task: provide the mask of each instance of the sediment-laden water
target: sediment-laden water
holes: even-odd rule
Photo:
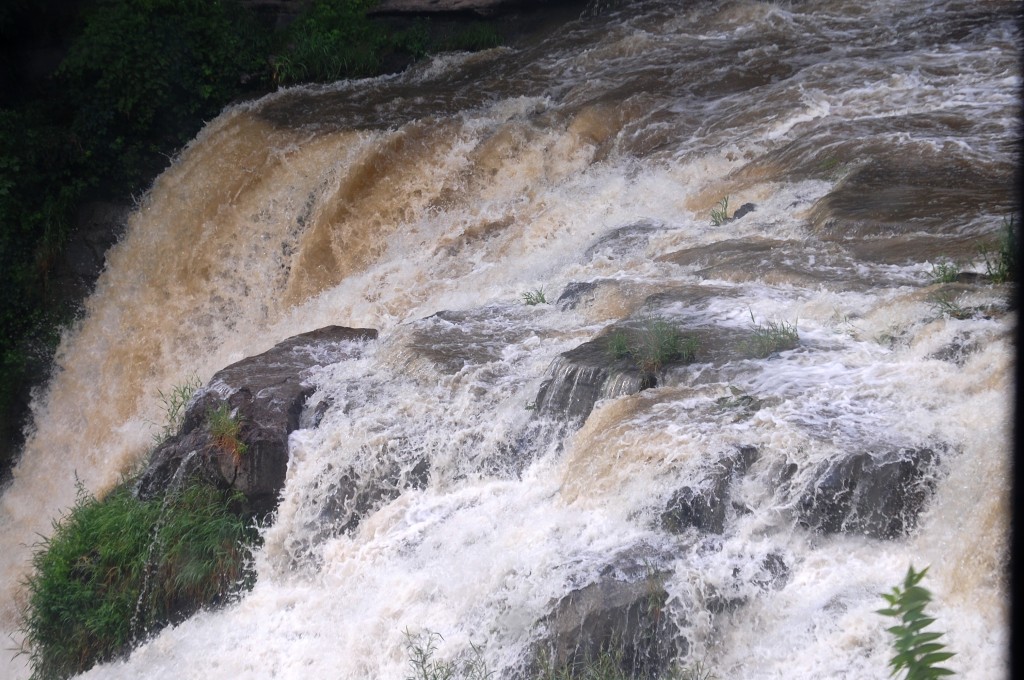
[[[331,324],[380,329],[359,357],[323,367],[314,376],[323,421],[292,434],[289,476],[276,521],[266,529],[255,588],[237,602],[161,632],[126,659],[86,673],[89,678],[405,678],[409,670],[405,633],[439,632],[439,659],[478,647],[499,678],[521,668],[553,603],[622,560],[641,561],[663,577],[687,664],[698,659],[722,678],[886,678],[890,649],[879,595],[899,582],[909,566],[930,567],[931,610],[956,656],[946,664],[967,679],[1005,678],[1009,461],[1014,326],[1008,286],[968,278],[936,284],[937,264],[983,273],[1012,212],[1019,121],[1018,2],[949,0],[814,0],[773,3],[742,1],[596,5],[552,36],[522,46],[439,58],[397,76],[285,91],[227,110],[204,130],[142,200],[76,328],[62,341],[54,380],[34,404],[35,427],[0,508],[1,624],[13,647],[32,544],[75,499],[76,482],[99,494],[145,457],[163,418],[156,392],[214,372],[298,333]],[[916,484],[933,492],[892,537],[857,530],[820,531],[807,521],[807,491],[825,466],[856,453],[899,455],[926,450],[930,465]],[[610,385],[583,422],[569,422],[537,398],[569,373],[560,356],[622,325],[639,328],[657,319],[699,340],[695,362],[664,367],[651,389]],[[430,477],[342,531],[323,510],[323,494],[343,471],[409,467],[428,461]],[[667,531],[661,516],[680,487],[700,488],[714,467],[738,449],[757,453],[733,483],[720,531]],[[796,326],[799,345],[762,359],[748,352],[754,331],[769,325]],[[748,202],[754,210],[717,226],[710,217],[727,196],[727,216]],[[25,656],[3,665],[5,677],[28,677]],[[539,290],[548,303],[527,306],[522,295]]]

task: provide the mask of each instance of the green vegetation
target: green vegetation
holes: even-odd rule
[[[76,504],[54,527],[53,535],[38,545],[33,558],[33,572],[26,582],[28,604],[21,621],[36,680],[67,677],[123,654],[141,637],[180,620],[196,609],[221,603],[233,593],[251,586],[253,576],[248,566],[249,547],[259,538],[254,528],[229,509],[239,498],[203,484],[192,483],[165,497],[142,502],[134,497],[127,481],[101,500],[82,491]]]
[[[1006,283],[1016,280],[1016,266],[1018,243],[1018,237],[1015,219],[1013,215],[1003,219],[1003,230],[999,240],[995,246],[982,249],[981,254],[984,259],[986,267],[986,273],[994,283]]]
[[[751,311],[751,319],[753,326],[753,335],[746,343],[745,347],[747,352],[758,358],[766,358],[775,353],[795,348],[799,343],[799,337],[796,324],[784,321],[778,322],[771,321],[764,324],[757,324]]]
[[[932,281],[935,283],[951,283],[956,281],[961,269],[955,263],[948,261],[944,261],[932,266]]]
[[[388,37],[382,26],[365,17],[365,11],[375,4],[374,0],[317,0],[289,27],[287,41],[289,47],[273,59],[273,80],[280,84],[315,81],[319,82],[332,81],[347,77],[370,76],[378,72]]]
[[[975,314],[976,310],[968,307],[964,307],[960,302],[945,295],[940,295],[933,300],[933,309],[938,316],[962,320],[970,318]]]
[[[522,294],[522,301],[527,305],[533,306],[539,304],[546,304],[547,302],[546,296],[543,288],[538,288]]]
[[[937,641],[943,633],[923,631],[935,621],[925,613],[924,609],[931,600],[931,593],[919,585],[929,568],[916,572],[911,565],[901,586],[895,586],[890,594],[881,594],[889,606],[877,611],[881,615],[894,618],[899,623],[887,629],[893,636],[894,655],[889,662],[893,675],[905,670],[904,680],[925,680],[954,674],[948,669],[937,665],[955,655],[945,650],[945,645]]]
[[[415,635],[406,630],[406,643],[411,675],[407,676],[407,680],[486,680],[494,676],[494,671],[489,671],[482,657],[482,649],[471,644],[471,653],[461,655],[452,660],[444,661],[435,658],[438,641],[444,639],[438,632],[428,631]]]
[[[233,413],[229,404],[225,402],[218,407],[207,410],[207,424],[215,446],[228,453],[232,454],[237,461],[247,452],[247,445],[240,440],[241,422]]]
[[[197,375],[193,374],[183,384],[173,386],[169,392],[158,391],[157,395],[164,409],[165,423],[160,430],[154,437],[154,446],[158,446],[176,433],[180,429],[185,413],[185,409],[192,397],[202,384]]]
[[[606,342],[607,351],[616,359],[630,358],[642,373],[652,375],[658,372],[665,364],[673,362],[688,363],[694,361],[699,344],[696,338],[684,335],[675,327],[662,319],[648,319],[641,328],[632,331],[618,330],[609,335]]]
[[[728,209],[729,197],[725,196],[710,212],[711,224],[714,226],[720,226],[729,221]]]

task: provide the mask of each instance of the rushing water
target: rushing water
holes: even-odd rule
[[[1009,435],[1014,324],[1005,285],[932,283],[932,266],[948,260],[984,273],[979,247],[995,241],[1013,210],[1020,85],[1016,0],[795,0],[779,3],[736,1],[595,6],[551,37],[522,46],[436,59],[398,76],[281,92],[231,109],[207,126],[142,201],[87,306],[87,315],[62,344],[54,382],[35,404],[35,429],[2,503],[0,626],[17,645],[17,614],[32,541],[74,500],[76,480],[100,493],[145,455],[161,416],[156,392],[262,351],[286,337],[330,324],[380,329],[359,357],[319,369],[313,402],[328,404],[319,427],[293,433],[288,481],[277,520],[265,532],[255,589],[236,603],[162,632],[124,661],[95,668],[89,678],[404,678],[408,668],[404,632],[438,631],[442,659],[477,645],[498,676],[520,664],[552,602],[593,579],[617,555],[641,554],[668,576],[669,608],[696,659],[724,678],[886,678],[889,640],[876,610],[910,565],[928,566],[936,625],[957,655],[947,664],[967,679],[1003,678],[1006,653]],[[798,489],[818,463],[852,451],[928,447],[940,453],[936,489],[910,536],[893,540],[809,532],[795,520]],[[653,389],[602,400],[579,430],[541,427],[532,406],[558,357],[626,318],[662,318],[702,338],[696,364],[669,369]],[[760,456],[736,488],[722,535],[667,534],[657,519],[671,493],[738,446],[756,446]],[[426,487],[407,490],[346,533],[324,525],[319,496],[341,470],[416,462],[431,463]],[[767,322],[796,323],[800,347],[763,360],[730,353],[738,337]],[[543,289],[550,304],[577,282],[594,284],[562,304],[524,305],[522,293]],[[756,204],[743,218],[714,227],[709,212],[727,195],[730,209]],[[733,389],[751,397],[749,413],[721,406]],[[786,565],[786,578],[765,585],[768,556]],[[27,677],[24,656],[3,665],[5,677]],[[941,307],[939,298],[969,310],[968,319]],[[780,471],[796,463],[796,478],[780,486]]]

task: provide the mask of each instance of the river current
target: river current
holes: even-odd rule
[[[962,0],[595,3],[567,26],[518,46],[439,57],[391,77],[285,90],[228,109],[201,132],[141,200],[78,324],[62,339],[54,378],[37,400],[25,453],[0,501],[0,627],[13,648],[32,545],[75,500],[76,484],[100,494],[146,457],[163,416],[157,393],[263,351],[290,336],[331,324],[380,330],[358,357],[323,367],[312,376],[322,421],[291,434],[288,479],[279,511],[255,557],[257,583],[243,598],[157,634],[126,658],[84,674],[93,679],[406,678],[409,672],[407,633],[437,632],[439,659],[476,647],[499,678],[519,669],[554,601],[594,580],[618,556],[641,557],[666,577],[667,602],[689,654],[720,678],[887,678],[891,650],[880,595],[899,583],[909,566],[927,567],[935,626],[957,655],[946,664],[963,678],[1006,678],[1010,439],[1015,324],[1008,286],[973,278],[937,283],[941,264],[984,275],[1014,210],[1020,109],[1019,2]],[[907,534],[892,538],[811,531],[799,522],[800,491],[820,466],[854,451],[934,450],[933,491]],[[619,323],[667,322],[699,339],[695,362],[662,370],[654,388],[602,398],[583,423],[567,424],[536,408],[540,386],[558,378],[558,357]],[[658,519],[671,495],[738,447],[754,447],[759,457],[734,487],[721,533],[668,533]],[[326,531],[319,497],[341,471],[407,465],[429,460],[429,480],[377,508],[350,531]],[[797,346],[762,358],[735,351],[741,338],[771,324],[797,329]],[[0,676],[24,679],[31,671],[13,652],[0,660]],[[543,291],[544,304],[526,305],[524,295]]]

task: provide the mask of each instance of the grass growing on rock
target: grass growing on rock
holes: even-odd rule
[[[142,501],[135,498],[127,481],[101,499],[80,490],[77,502],[62,519],[55,522],[52,535],[37,545],[33,558],[33,571],[24,584],[28,597],[21,624],[35,680],[69,677],[127,652],[140,638],[203,607],[216,605],[237,590],[251,585],[252,575],[248,566],[249,547],[257,540],[256,529],[229,509],[238,498],[204,484],[189,484],[168,497]]]
[[[746,343],[746,351],[757,358],[766,358],[775,353],[796,348],[799,343],[799,336],[796,324],[784,321],[772,321],[762,324],[757,324],[751,312],[751,319],[753,326],[753,335]]]
[[[667,364],[673,362],[688,363],[694,361],[699,344],[696,338],[683,335],[679,329],[662,319],[649,319],[641,327],[633,331],[619,330],[608,336],[606,348],[614,359],[629,358],[641,372],[650,375],[657,373]]]
[[[207,413],[207,422],[214,444],[223,451],[232,454],[237,462],[247,451],[247,445],[240,440],[241,422],[232,412],[230,405],[226,402],[215,408],[211,408]]]

